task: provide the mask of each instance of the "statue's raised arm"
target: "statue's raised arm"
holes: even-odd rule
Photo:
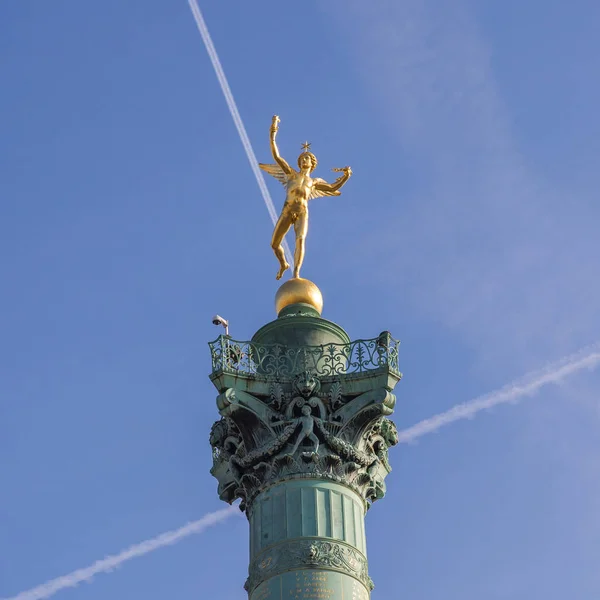
[[[293,170],[287,162],[286,160],[281,157],[278,147],[276,143],[276,137],[279,127],[280,118],[275,114],[272,119],[272,123],[270,129],[270,141],[271,151],[274,159],[284,172],[287,176],[288,175],[295,171]]]

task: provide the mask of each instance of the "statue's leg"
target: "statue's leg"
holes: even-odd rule
[[[319,440],[317,436],[313,433],[309,436],[309,439],[314,442],[315,446],[314,451],[314,453],[318,453],[319,445]]]
[[[300,269],[304,260],[305,250],[305,243],[308,227],[308,215],[306,211],[300,214],[294,224],[296,239],[294,258],[294,269],[293,278],[300,278]]]
[[[301,431],[291,452],[287,455],[292,456],[293,456],[298,449],[300,445],[300,444],[305,438],[305,434]]]
[[[281,278],[283,273],[290,267],[285,258],[285,253],[282,244],[283,239],[285,235],[290,228],[292,224],[291,216],[287,215],[284,210],[281,214],[275,226],[271,242],[271,246],[280,265],[280,268],[276,277],[277,281]]]

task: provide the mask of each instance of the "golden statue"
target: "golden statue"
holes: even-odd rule
[[[307,141],[302,147],[303,151],[298,158],[299,171],[295,170],[281,157],[275,140],[280,120],[275,114],[270,129],[270,142],[272,154],[277,164],[265,164],[259,163],[260,168],[276,178],[286,188],[287,194],[281,214],[274,228],[271,245],[280,264],[276,279],[280,279],[284,273],[290,266],[287,262],[282,244],[285,235],[293,224],[296,238],[294,257],[294,265],[293,278],[299,278],[305,252],[305,240],[308,228],[308,200],[323,196],[337,196],[341,194],[339,190],[351,176],[352,171],[349,166],[332,171],[344,172],[335,182],[331,184],[320,178],[311,178],[311,173],[316,167],[318,161],[314,154],[309,151],[310,145]]]

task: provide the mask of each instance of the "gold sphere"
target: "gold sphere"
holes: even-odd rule
[[[287,306],[298,303],[305,303],[310,305],[315,308],[320,316],[323,306],[323,298],[320,290],[314,283],[306,279],[300,278],[292,278],[281,285],[276,294],[275,299],[275,304],[277,315]]]

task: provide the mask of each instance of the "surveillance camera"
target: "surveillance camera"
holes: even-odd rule
[[[212,323],[216,326],[222,326],[226,329],[225,330],[226,335],[228,335],[228,321],[222,317],[218,315],[214,315],[212,319]]]

